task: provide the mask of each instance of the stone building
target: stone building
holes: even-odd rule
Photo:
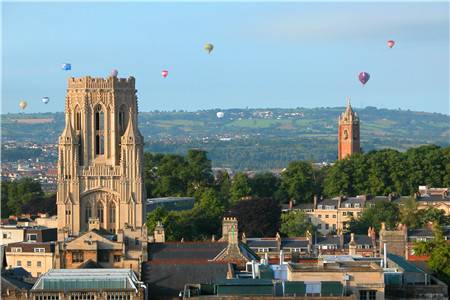
[[[146,194],[143,179],[143,138],[137,127],[138,106],[134,78],[130,77],[126,79],[111,76],[105,79],[86,76],[81,78],[69,78],[65,110],[65,127],[59,139],[58,182],[57,190],[58,240],[57,256],[59,267],[72,268],[88,260],[101,261],[104,267],[130,267],[138,271],[140,262],[146,260],[146,247],[147,235],[144,220],[143,198]],[[120,256],[115,253],[104,257],[103,246],[112,249],[122,249]],[[75,254],[77,263],[73,265]]]
[[[340,115],[338,123],[338,159],[340,160],[345,158],[355,153],[360,152],[360,125],[359,118],[356,112],[353,111],[350,104],[350,100],[348,99],[346,110]]]

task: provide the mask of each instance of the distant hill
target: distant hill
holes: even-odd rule
[[[220,110],[204,110],[192,112],[179,111],[167,112],[152,111],[139,113],[139,127],[145,138],[145,151],[172,153],[184,153],[190,148],[201,148],[208,151],[215,167],[230,167],[236,169],[244,169],[259,170],[285,167],[290,160],[309,159],[317,161],[334,161],[337,156],[337,120],[344,107],[306,109],[305,108],[289,109],[272,108],[262,109],[235,109],[221,110],[224,114],[224,118],[219,118],[215,115]],[[402,150],[423,144],[450,145],[450,115],[399,110],[378,109],[374,107],[367,107],[363,109],[355,109],[361,120],[361,134],[363,151],[384,148],[391,148]],[[40,114],[4,114],[1,119],[2,131],[2,140],[31,141],[45,143],[55,143],[64,126],[64,113],[42,113]]]

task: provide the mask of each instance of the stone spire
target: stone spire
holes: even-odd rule
[[[70,112],[67,112],[65,118],[65,127],[59,139],[61,144],[76,144],[76,136],[71,124]]]
[[[141,144],[143,140],[143,138],[136,126],[134,120],[133,114],[130,108],[129,115],[129,120],[128,125],[121,139],[122,139],[122,144],[132,144],[136,143],[137,144]]]

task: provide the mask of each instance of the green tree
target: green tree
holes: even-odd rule
[[[243,173],[237,173],[234,177],[230,188],[231,202],[233,204],[237,202],[243,198],[244,197],[250,196],[251,192],[251,189],[248,177]]]
[[[358,219],[353,218],[350,222],[350,228],[351,232],[363,234],[367,233],[368,227],[375,227],[376,231],[379,232],[382,222],[386,223],[387,228],[393,229],[399,221],[400,215],[400,211],[398,205],[392,202],[384,201],[380,201],[375,204],[375,207],[366,208]]]
[[[268,197],[270,198],[274,197],[280,186],[281,181],[279,177],[274,174],[270,172],[263,172],[259,173],[256,173],[254,177],[249,179],[249,184],[250,182],[252,196],[259,198]]]
[[[281,220],[280,233],[286,236],[290,237],[294,237],[305,236],[307,231],[313,232],[314,230],[312,223],[309,220],[307,214],[301,211],[293,211],[281,214]]]
[[[186,158],[188,166],[189,172],[189,179],[188,194],[191,195],[200,187],[208,187],[213,185],[214,179],[212,171],[211,161],[207,157],[207,152],[202,150],[194,149],[188,151]]]
[[[313,171],[312,166],[308,163],[301,161],[297,161],[290,163],[285,171],[281,175],[282,184],[283,188],[287,191],[289,198],[297,200],[300,204],[302,202],[304,203],[311,202],[315,191]]]
[[[446,282],[450,282],[450,244],[445,240],[443,232],[443,228],[440,226],[435,226],[433,232],[434,230],[434,237],[432,241],[420,242],[416,243],[414,247],[414,251],[416,255],[426,255],[430,256],[428,261],[428,265],[435,274],[439,278]]]

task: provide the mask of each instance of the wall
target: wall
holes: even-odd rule
[[[39,253],[17,252],[6,252],[6,256],[7,262],[8,267],[13,267],[17,266],[18,261],[21,261],[21,267],[31,273],[33,277],[37,277],[41,274],[43,274],[50,269],[55,267],[54,264],[54,253]],[[27,266],[27,262],[31,262],[31,266]],[[39,262],[42,264],[39,268],[37,264]]]
[[[4,245],[12,243],[20,242],[24,241],[24,229],[22,228],[13,228],[1,227],[0,230],[0,245]],[[4,235],[5,233],[6,237],[4,239]]]

